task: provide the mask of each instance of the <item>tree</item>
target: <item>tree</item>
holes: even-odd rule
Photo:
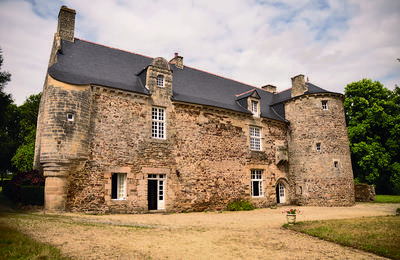
[[[373,82],[369,79],[365,79],[349,84],[345,89],[345,95],[346,99],[344,103],[346,115],[354,175],[356,180],[361,182],[365,182],[376,185],[377,193],[384,194],[389,194],[400,193],[400,165],[399,161],[400,153],[400,89],[397,87],[392,91],[386,88],[378,81]]]
[[[4,89],[7,84],[11,79],[11,75],[9,72],[1,71],[1,67],[3,62],[2,52],[0,48],[0,148],[0,160],[1,162],[0,167],[1,177],[3,180],[3,174],[8,170],[12,170],[11,159],[13,154],[18,146],[18,142],[16,138],[18,133],[17,111],[17,106],[15,105],[13,100],[11,94],[7,94]]]
[[[11,160],[13,165],[18,171],[23,172],[27,171],[32,170],[33,166],[35,144],[36,132],[37,120],[40,102],[41,97],[41,93],[28,97],[22,105],[18,107],[19,123],[19,129],[20,129],[18,137],[21,143]]]

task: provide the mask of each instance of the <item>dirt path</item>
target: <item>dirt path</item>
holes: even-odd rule
[[[166,215],[160,214],[94,216],[68,213],[57,215],[39,213],[31,215],[14,215],[16,217],[0,218],[0,221],[16,226],[22,231],[38,240],[56,245],[65,255],[83,259],[219,259],[379,259],[384,259],[375,255],[348,248],[280,228],[285,222],[285,216],[281,211],[289,207],[274,209],[260,209],[248,212],[225,212],[221,213],[211,212]],[[348,208],[297,207],[303,213],[297,217],[299,221],[325,219],[333,219],[387,215],[392,215],[400,204],[359,204]]]

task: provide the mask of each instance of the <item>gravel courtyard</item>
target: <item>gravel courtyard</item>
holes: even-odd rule
[[[289,206],[275,209],[259,209],[247,212],[209,212],[178,214],[109,215],[89,215],[66,213],[57,215],[38,213],[31,214],[13,215],[6,217],[0,217],[0,221],[16,227],[24,233],[40,241],[52,244],[60,248],[64,255],[79,259],[329,259],[385,259],[375,255],[361,251],[341,246],[280,228],[287,221],[282,211],[291,207]],[[298,221],[392,215],[400,204],[358,204],[353,207],[295,207],[303,212],[297,216]]]

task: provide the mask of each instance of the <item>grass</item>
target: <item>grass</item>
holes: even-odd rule
[[[53,246],[46,244],[38,242],[15,229],[10,227],[5,224],[1,222],[1,218],[7,218],[11,216],[4,212],[0,214],[0,259],[69,259],[62,256],[60,250]],[[0,192],[0,204],[6,205],[15,210],[16,206],[2,194]]]
[[[16,230],[11,228],[7,226],[0,222],[0,258],[3,259],[69,259],[62,256],[60,250],[55,247],[46,244],[40,243],[21,233]]]
[[[375,203],[400,203],[400,195],[376,195],[376,198]]]
[[[336,220],[313,221],[307,222],[300,222],[293,225],[284,225],[284,227],[329,241],[374,253],[378,255],[395,259],[400,259],[400,216],[384,216],[382,217],[375,217],[348,219]]]

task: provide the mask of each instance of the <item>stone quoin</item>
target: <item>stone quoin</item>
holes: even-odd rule
[[[51,211],[73,211],[91,213],[185,212],[224,209],[228,202],[243,199],[251,201],[256,207],[266,207],[278,204],[319,205],[330,206],[350,206],[354,204],[354,186],[342,94],[327,91],[305,80],[303,75],[292,77],[292,88],[277,93],[276,87],[269,84],[259,88],[186,66],[177,52],[170,61],[160,57],[153,58],[100,45],[74,37],[76,11],[62,6],[59,13],[57,27],[45,80],[39,112],[36,141],[34,167],[45,175],[45,209]]]

